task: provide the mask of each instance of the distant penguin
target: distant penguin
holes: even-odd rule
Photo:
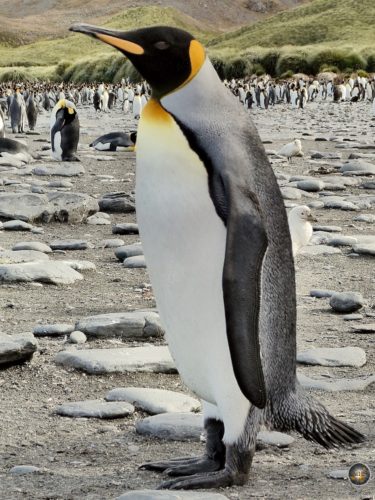
[[[313,233],[311,222],[316,222],[316,219],[312,215],[310,208],[304,205],[292,208],[288,215],[288,220],[290,235],[291,235],[293,256],[296,256],[300,248],[307,245]]]
[[[25,131],[26,119],[27,121],[25,101],[23,97],[18,88],[11,99],[9,111],[10,115],[12,132],[15,133],[22,133]]]
[[[299,139],[295,139],[294,141],[283,146],[277,153],[279,155],[287,157],[287,158],[289,162],[292,157],[299,156],[304,156],[304,155],[302,151],[302,145],[300,140]]]
[[[105,89],[104,88],[103,92],[100,97],[101,103],[101,110],[105,112],[108,112],[109,110],[108,106],[109,100],[109,94],[107,90]]]
[[[136,139],[137,132],[132,132],[129,134],[122,132],[113,132],[101,136],[91,143],[90,146],[97,150],[102,151],[116,151],[117,149],[122,150],[130,151],[134,151]]]
[[[34,99],[33,93],[31,93],[28,98],[26,104],[26,112],[29,126],[30,130],[34,130],[36,125],[37,117],[38,113],[36,105]]]
[[[0,108],[0,138],[4,138],[5,136],[5,118],[4,113],[1,107]]]
[[[132,113],[133,111],[133,116],[135,119],[139,119],[141,114],[142,108],[142,101],[140,96],[137,92],[134,97],[133,104]]]
[[[101,97],[99,91],[95,91],[93,98],[93,104],[96,111],[100,111],[101,109]]]
[[[79,161],[75,154],[77,150],[79,139],[79,121],[77,111],[75,106],[72,102],[62,98],[55,106],[52,111],[51,118],[51,137],[52,157],[57,160],[62,161]]]

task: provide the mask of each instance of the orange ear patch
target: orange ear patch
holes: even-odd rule
[[[193,39],[190,43],[189,51],[189,55],[191,64],[191,72],[189,77],[186,83],[192,79],[198,72],[202,66],[205,60],[206,55],[204,47],[197,40]]]
[[[113,36],[101,34],[102,33],[97,33],[96,36],[98,38],[102,41],[116,48],[124,51],[131,54],[140,55],[144,54],[144,48],[139,45],[130,41],[125,40]]]

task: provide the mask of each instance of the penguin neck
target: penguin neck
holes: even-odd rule
[[[160,98],[160,102],[166,110],[177,114],[184,113],[188,110],[198,109],[202,110],[202,105],[207,106],[208,101],[212,98],[217,102],[217,92],[220,92],[224,88],[221,81],[208,57],[206,57],[205,61],[200,69],[194,78],[184,85],[178,88],[174,91]]]

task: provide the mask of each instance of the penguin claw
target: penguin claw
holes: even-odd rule
[[[177,466],[186,465],[190,463],[198,460],[198,457],[182,457],[178,458],[172,459],[168,461],[152,462],[143,464],[138,468],[141,470],[146,470],[162,472],[166,470],[169,470]]]
[[[169,489],[173,490],[190,489],[205,489],[225,487],[236,485],[243,485],[246,479],[241,475],[235,475],[225,469],[217,472],[212,472],[205,474],[196,474],[192,476],[180,477],[180,478],[164,482],[156,489]]]

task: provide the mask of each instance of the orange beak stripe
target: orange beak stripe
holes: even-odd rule
[[[97,33],[96,36],[98,38],[102,41],[112,46],[131,54],[140,55],[144,54],[144,48],[139,45],[130,41],[125,40],[112,36]]]

